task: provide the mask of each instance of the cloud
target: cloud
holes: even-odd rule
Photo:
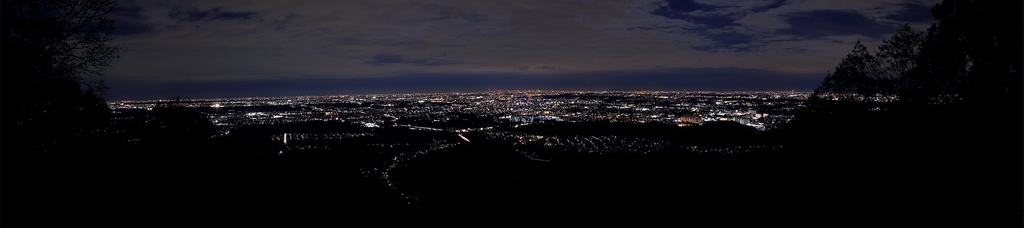
[[[187,21],[214,20],[247,20],[252,18],[255,14],[255,12],[229,12],[221,10],[221,8],[214,8],[206,10],[200,10],[193,8],[185,10],[173,9],[168,15],[168,17],[180,20]]]
[[[110,80],[142,79],[156,81],[267,80],[385,77],[409,74],[447,74],[490,75],[510,73],[547,75],[558,74],[579,74],[662,68],[728,68],[770,70],[788,73],[817,73],[832,69],[858,38],[869,44],[876,43],[887,33],[883,28],[911,20],[924,25],[918,11],[937,2],[897,1],[674,1],[668,2],[653,0],[567,1],[528,0],[505,2],[461,0],[426,2],[394,1],[250,1],[243,0],[197,1],[124,1],[112,16],[117,22],[115,41],[124,47],[108,73]],[[854,22],[865,28],[847,29],[842,27]],[[829,21],[835,14],[847,19]]]
[[[142,15],[142,8],[131,1],[127,1],[116,6],[108,15],[111,19],[115,20],[113,35],[118,36],[130,35],[151,32],[155,29],[152,25],[145,22],[147,18]]]
[[[815,1],[806,0],[789,2],[763,12],[747,14],[736,22],[747,27],[757,28],[762,31],[768,31],[793,28],[788,19],[795,15],[805,14],[824,11],[827,12],[847,12],[859,15],[873,22],[885,24],[894,22],[886,19],[892,16],[903,14],[906,8],[913,5],[931,6],[936,4],[940,1],[886,0],[860,1]]]
[[[834,11],[823,10],[790,14],[786,19],[787,23],[792,26],[789,28],[776,30],[781,34],[791,34],[806,37],[818,37],[852,34],[858,34],[873,37],[882,37],[894,33],[897,29],[896,25],[888,24],[880,24],[853,11]]]
[[[438,66],[454,64],[459,64],[458,62],[449,60],[437,59],[430,59],[426,58],[422,59],[406,59],[400,55],[395,55],[383,54],[375,56],[371,59],[363,62],[374,66],[384,66],[390,64],[409,64],[421,66]]]

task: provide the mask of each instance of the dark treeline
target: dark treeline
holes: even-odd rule
[[[388,151],[366,146],[366,142],[338,142],[335,150],[309,150],[280,153],[284,149],[281,142],[270,140],[276,129],[258,127],[239,129],[232,136],[211,138],[216,132],[208,130],[213,126],[197,112],[169,107],[153,109],[152,118],[146,123],[125,123],[117,127],[121,132],[92,136],[68,143],[69,148],[59,148],[29,156],[5,156],[4,203],[4,223],[32,227],[176,227],[200,224],[207,226],[275,226],[308,227],[335,226],[341,224],[400,224],[409,216],[404,201],[379,180],[362,175],[359,169],[378,166],[387,159]],[[315,124],[294,125],[290,130],[318,132]]]
[[[380,179],[359,173],[363,169],[378,167],[405,148],[378,147],[369,144],[428,144],[434,139],[458,141],[454,133],[420,132],[399,128],[377,129],[371,138],[337,140],[326,150],[288,150],[269,137],[285,130],[302,132],[316,124],[295,125],[285,129],[258,127],[238,129],[229,137],[210,138],[209,122],[173,121],[194,119],[199,113],[167,108],[150,120],[161,125],[132,125],[120,134],[143,138],[134,142],[94,136],[57,151],[19,159],[18,172],[32,172],[4,180],[6,197],[4,207],[11,223],[45,226],[104,226],[127,227],[178,226],[198,223],[229,226],[245,225],[316,226],[423,224],[450,225],[523,226],[556,225],[622,227],[653,226],[662,224],[700,226],[745,226],[762,224],[885,226],[963,224],[994,226],[1019,223],[1020,157],[1017,135],[999,133],[1012,126],[965,124],[947,120],[957,115],[939,114],[927,117],[882,113],[849,114],[847,118],[808,116],[790,125],[781,141],[786,147],[735,154],[696,153],[668,150],[646,154],[619,154],[559,156],[549,162],[527,160],[509,145],[469,134],[473,142],[438,151],[401,164],[390,176],[398,191],[390,190]],[[414,194],[419,200],[410,204],[397,193]],[[971,132],[970,139],[955,135],[961,132]]]

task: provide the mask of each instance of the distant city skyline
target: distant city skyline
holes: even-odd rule
[[[812,90],[859,40],[872,48],[904,24],[923,32],[934,20],[928,10],[940,1],[901,0],[860,2],[808,1],[615,1],[581,2],[517,1],[509,3],[468,1],[423,2],[385,1],[358,2],[310,1],[293,2],[199,1],[150,2],[123,0],[110,16],[115,22],[114,43],[122,45],[120,56],[106,72],[107,100],[136,99],[187,98],[378,93],[476,91],[496,89],[673,90]]]
[[[171,100],[167,99],[111,101],[107,102],[117,115],[129,110],[152,110],[160,105],[172,102],[175,106],[200,110],[225,131],[248,125],[295,123],[315,121],[337,121],[355,123],[370,128],[395,125],[399,119],[446,116],[457,116],[463,114],[472,114],[478,117],[486,116],[500,122],[531,122],[535,120],[582,122],[666,123],[682,126],[688,126],[709,121],[733,121],[763,130],[777,127],[788,122],[792,117],[791,111],[802,107],[809,93],[790,91],[747,91],[727,92],[705,91],[582,91],[560,90],[509,90],[511,91],[432,93],[339,95],[315,96],[249,97]],[[419,127],[434,130],[443,130],[434,126],[410,126],[404,127]],[[447,129],[458,132],[471,129]]]

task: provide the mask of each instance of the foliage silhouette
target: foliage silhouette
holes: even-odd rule
[[[884,42],[876,53],[869,53],[860,42],[835,70],[827,75],[804,110],[783,130],[789,139],[787,150],[795,154],[794,160],[819,164],[796,166],[829,176],[814,188],[831,187],[827,192],[835,197],[830,202],[846,204],[837,212],[857,218],[849,221],[868,226],[910,224],[961,224],[975,226],[1021,226],[1021,159],[1024,148],[1019,142],[1024,135],[1022,118],[1022,61],[1021,24],[1023,20],[1020,1],[962,1],[946,0],[931,9],[937,21],[923,37],[905,27]],[[878,102],[871,97],[898,96],[896,101]],[[893,60],[879,61],[892,56],[904,56]]]
[[[938,21],[929,28],[926,36],[912,30],[906,25],[881,44],[876,52],[870,53],[859,41],[833,72],[828,73],[811,98],[817,100],[846,100],[869,101],[878,97],[897,97],[902,103],[916,104],[994,103],[1021,100],[1024,57],[1021,56],[1022,46],[1021,22],[1024,18],[1020,12],[1021,3],[1013,1],[963,1],[947,0],[932,9],[932,14]],[[988,26],[996,24],[1006,25],[1000,28]]]
[[[102,71],[109,67],[112,60],[117,57],[118,46],[107,44],[111,39],[108,34],[113,29],[113,21],[105,17],[114,7],[114,1],[106,0],[73,1],[59,0],[36,1],[3,0],[0,18],[0,42],[3,46],[2,58],[3,64],[2,74],[4,79],[2,104],[5,116],[2,124],[5,137],[5,146],[15,146],[40,150],[80,135],[98,131],[107,124],[109,111],[101,96],[106,88],[102,81]]]
[[[865,101],[877,97],[896,96],[902,93],[909,83],[910,75],[916,68],[923,38],[919,32],[914,32],[908,25],[904,25],[900,30],[884,41],[873,54],[858,40],[850,54],[836,67],[835,71],[828,74],[812,96],[817,99],[829,98],[833,99]]]
[[[109,0],[45,0],[41,1],[3,0],[0,4],[0,44],[3,50],[0,59],[3,92],[0,102],[3,115],[0,125],[2,130],[3,182],[3,226],[20,226],[61,227],[76,226],[79,221],[101,221],[92,225],[104,226],[114,222],[115,218],[89,213],[112,202],[102,186],[115,180],[111,161],[120,159],[117,144],[105,137],[104,132],[109,125],[110,111],[102,98],[105,89],[101,74],[117,56],[118,46],[108,44],[114,22],[105,16],[113,9],[115,1]]]
[[[189,137],[201,139],[210,137],[217,134],[218,129],[208,118],[198,111],[180,105],[180,99],[175,99],[174,103],[166,103],[160,104],[152,109],[152,120],[150,123],[155,128],[161,129],[154,132],[160,133],[158,138],[170,138],[175,139],[183,137]]]
[[[1017,101],[1021,100],[1024,74],[1024,57],[1021,53],[1024,47],[1021,41],[1024,37],[1021,30],[1024,17],[1020,10],[1024,5],[1018,1],[962,1],[946,0],[932,8],[932,15],[939,21],[929,28],[927,37],[923,45],[921,62],[915,80],[921,87],[917,92],[920,96],[932,98],[942,102],[965,100],[969,102],[981,102],[1010,99]]]

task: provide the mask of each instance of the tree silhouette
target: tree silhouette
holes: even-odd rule
[[[823,82],[814,92],[813,98],[821,98],[826,96],[830,96],[834,99],[855,99],[856,96],[869,93],[867,86],[867,80],[866,71],[867,65],[870,61],[871,56],[866,47],[858,41],[855,45],[851,53],[846,56],[836,68],[834,72],[829,72]]]
[[[850,54],[846,56],[836,68],[834,72],[830,72],[816,90],[813,97],[818,99],[857,100],[861,101],[873,98],[899,96],[905,89],[914,85],[908,85],[910,76],[917,67],[923,37],[921,33],[913,31],[907,24],[889,38],[884,40],[873,54],[858,40]]]
[[[1021,11],[1022,1],[962,1],[946,0],[932,8],[932,14],[939,22],[929,28],[927,38],[923,44],[921,63],[914,81],[921,87],[915,92],[923,97],[927,97],[940,102],[947,102],[965,99],[971,102],[982,102],[993,99],[1020,99],[1022,95],[1021,91],[1024,62],[1021,27],[1024,16]]]
[[[834,72],[830,72],[815,91],[813,99],[840,100],[868,100],[872,97],[896,96],[901,102],[919,104],[982,103],[1018,101],[1022,98],[1022,84],[1024,59],[1021,28],[1024,17],[1020,10],[1023,4],[1018,1],[980,1],[946,0],[932,8],[932,14],[939,21],[930,27],[926,36],[912,30],[906,25],[882,43],[874,53],[869,53],[859,41],[851,52],[836,68]]]
[[[107,44],[111,39],[108,34],[113,29],[113,20],[106,18],[106,14],[114,8],[114,0],[47,0],[37,1],[3,0],[0,18],[0,42],[3,46],[2,59],[3,90],[2,107],[4,111],[3,126],[5,146],[16,145],[40,149],[85,134],[99,130],[107,123],[109,110],[101,97],[106,88],[102,80],[102,73],[116,56],[119,46]]]
[[[910,224],[922,221],[939,221],[945,225],[959,223],[975,225],[982,220],[994,226],[1021,226],[1021,205],[1004,202],[1021,202],[1020,170],[1022,122],[1022,65],[1024,57],[1021,24],[1024,20],[1022,1],[946,0],[932,8],[932,14],[938,21],[923,35],[902,30],[888,39],[872,54],[861,43],[822,81],[808,105],[788,127],[795,145],[801,159],[824,158],[815,162],[837,161],[826,166],[845,168],[833,169],[823,166],[815,169],[836,178],[837,183],[850,183],[852,192],[869,194],[836,200],[854,202],[889,224],[904,223],[892,215],[916,210],[923,213],[900,215]],[[899,102],[873,103],[868,97],[895,93]],[[917,205],[927,205],[914,210],[884,211],[888,208],[903,208],[894,201],[912,202]],[[898,191],[873,190],[873,184]],[[872,107],[886,107],[887,111],[872,112]],[[926,180],[907,185],[909,179]],[[942,197],[943,203],[926,203]],[[834,193],[851,195],[845,189]],[[979,195],[993,196],[989,198],[975,198]],[[848,214],[866,214],[850,210]],[[876,203],[862,203],[883,198]]]
[[[869,67],[869,73],[871,80],[876,81],[876,88],[874,88],[878,93],[888,95],[896,95],[902,93],[908,86],[910,76],[917,66],[917,62],[919,58],[921,50],[921,45],[924,38],[922,33],[913,31],[906,23],[902,28],[895,33],[888,39],[884,40],[879,46],[872,63]]]
[[[178,140],[193,141],[207,139],[217,133],[217,126],[212,123],[209,119],[197,110],[190,109],[181,104],[180,98],[174,98],[172,102],[160,104],[151,111],[152,119],[150,124],[153,129],[155,134],[149,137],[167,140]]]

